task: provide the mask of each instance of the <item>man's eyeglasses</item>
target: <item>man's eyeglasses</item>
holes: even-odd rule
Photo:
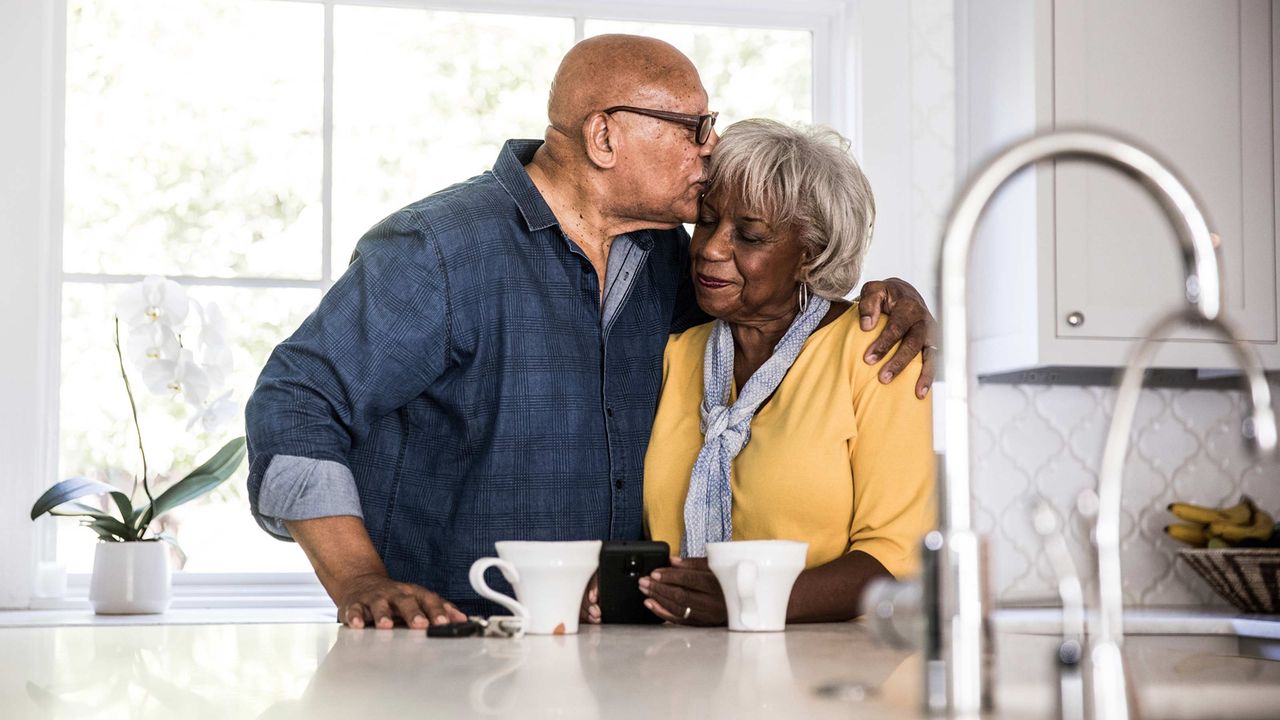
[[[602,111],[606,114],[611,114],[617,112],[629,112],[638,114],[684,125],[694,129],[697,144],[701,145],[707,143],[719,112],[713,112],[703,115],[694,115],[629,106],[613,106]]]

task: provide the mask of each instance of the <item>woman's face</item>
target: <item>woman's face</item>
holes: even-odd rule
[[[698,220],[690,247],[692,279],[698,303],[706,313],[729,322],[749,324],[793,317],[798,310],[797,286],[803,254],[798,227],[771,227],[761,213],[741,205],[727,193],[718,190],[702,199]]]

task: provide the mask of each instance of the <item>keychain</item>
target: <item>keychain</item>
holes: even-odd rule
[[[427,636],[445,638],[468,637],[478,635],[485,637],[519,638],[524,635],[523,619],[517,616],[493,616],[487,619],[480,616],[470,616],[467,620],[453,623],[430,625],[427,629]]]

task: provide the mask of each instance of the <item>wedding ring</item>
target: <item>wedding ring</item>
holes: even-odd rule
[[[682,619],[687,620],[690,616],[692,612],[692,608],[687,606],[683,612]]]

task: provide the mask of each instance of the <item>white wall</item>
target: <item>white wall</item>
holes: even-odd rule
[[[8,0],[0,6],[0,97],[4,97],[0,125],[0,293],[0,391],[0,518],[0,607],[23,607],[27,603],[33,575],[35,535],[28,511],[51,469],[46,440],[56,434],[56,418],[44,412],[47,373],[57,372],[57,356],[46,353],[48,333],[56,333],[58,310],[52,288],[56,287],[56,251],[60,232],[53,208],[60,204],[60,194],[54,192],[60,172],[46,150],[54,145],[55,127],[60,129],[60,98],[50,97],[49,78],[61,73],[62,59],[53,50],[53,28],[62,26],[54,4],[45,0]]]
[[[955,103],[953,9],[950,0],[863,0],[855,26],[855,55],[860,56],[861,163],[873,187],[877,203],[877,223],[862,279],[869,280],[897,276],[914,283],[933,307],[936,288],[935,253],[955,178]]]

